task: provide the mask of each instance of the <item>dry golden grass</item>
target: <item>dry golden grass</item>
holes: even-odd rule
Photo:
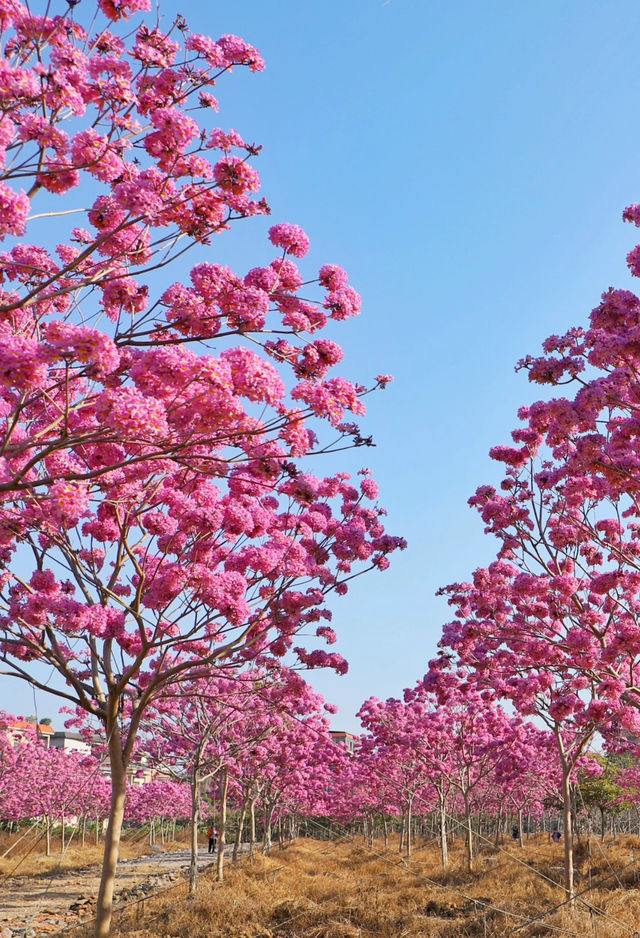
[[[28,832],[25,837],[0,833],[0,877],[25,876],[44,876],[57,873],[84,869],[101,864],[103,855],[103,843],[95,845],[95,836],[93,832],[87,834],[84,848],[79,833],[72,837],[67,833],[64,855],[61,850],[61,840],[59,832],[51,837],[51,854],[48,858],[45,854],[46,845],[44,833],[41,829]],[[149,852],[148,834],[137,831],[125,831],[120,850],[121,859],[134,859]],[[186,835],[181,842],[168,842],[161,848],[165,850],[178,849],[187,845]],[[1,856],[13,846],[13,848],[6,858]]]
[[[184,886],[116,916],[114,934],[118,938],[281,938],[458,938],[469,936],[503,938],[515,932],[518,937],[565,935],[617,938],[633,935],[640,922],[640,840],[624,837],[600,850],[594,843],[590,863],[593,888],[571,908],[562,905],[565,895],[558,883],[561,877],[562,847],[534,837],[521,849],[508,843],[503,850],[490,850],[480,857],[474,875],[464,873],[460,846],[453,845],[452,868],[446,878],[440,871],[438,850],[433,844],[417,848],[411,860],[403,863],[396,850],[384,848],[377,840],[372,850],[360,840],[345,839],[336,843],[300,840],[285,849],[229,869],[222,885],[204,876],[196,900],[188,900]],[[579,849],[577,892],[589,886],[589,859],[585,850]],[[530,921],[558,905],[562,907],[534,923]]]

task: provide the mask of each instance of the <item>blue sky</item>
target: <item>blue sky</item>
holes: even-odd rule
[[[423,674],[449,612],[434,591],[491,559],[492,545],[466,501],[477,485],[498,480],[487,454],[490,446],[507,440],[518,407],[537,395],[513,366],[522,355],[537,352],[544,337],[583,321],[609,285],[632,287],[624,256],[636,242],[634,229],[620,221],[624,205],[640,199],[637,51],[640,8],[635,2],[477,2],[437,3],[426,0],[330,0],[308,2],[245,0],[241,3],[190,3],[190,28],[208,34],[238,33],[258,47],[268,63],[262,75],[239,72],[219,83],[220,123],[265,146],[257,163],[273,218],[249,222],[211,252],[243,271],[263,262],[265,228],[275,220],[300,223],[312,239],[311,264],[343,264],[364,299],[363,315],[335,332],[345,351],[344,375],[365,382],[382,372],[395,374],[395,384],[370,400],[365,429],[375,437],[377,448],[347,455],[340,465],[371,467],[380,484],[390,532],[405,535],[410,545],[385,574],[372,574],[356,582],[348,598],[333,601],[338,647],[352,665],[347,678],[312,672],[312,684],[341,707],[335,726],[356,729],[355,711],[367,696],[397,696]],[[33,712],[30,692],[0,702],[7,709]],[[182,6],[174,0],[163,0],[162,12],[168,21]],[[57,710],[39,696],[39,714]]]

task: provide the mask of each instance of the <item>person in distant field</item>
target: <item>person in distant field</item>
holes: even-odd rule
[[[561,834],[556,828],[552,833],[551,837],[553,841],[557,843],[560,842],[561,838]]]
[[[216,836],[217,830],[211,825],[208,830],[208,853],[213,854],[215,849],[216,843]]]
[[[514,825],[512,828],[512,839],[515,841],[519,840],[520,833],[519,830],[518,826]]]

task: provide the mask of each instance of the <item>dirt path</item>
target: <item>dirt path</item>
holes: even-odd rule
[[[51,935],[68,928],[72,936],[71,926],[90,918],[99,884],[99,868],[92,868],[37,877],[15,877],[0,887],[0,938],[35,938],[40,935]],[[136,859],[123,861],[119,864],[116,891],[116,904],[131,902],[173,885],[184,877],[190,862],[190,853],[187,849],[163,853],[152,853]],[[205,848],[199,848],[199,870],[205,870],[215,858],[208,855]],[[229,859],[232,847],[225,848],[225,857]]]

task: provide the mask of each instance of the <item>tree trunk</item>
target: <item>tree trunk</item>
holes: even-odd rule
[[[111,794],[110,809],[106,833],[101,878],[96,909],[95,938],[105,938],[109,935],[111,923],[116,870],[118,860],[119,848],[126,798],[126,768],[123,758],[120,734],[116,716],[107,728],[111,779]]]
[[[250,801],[250,860],[253,864],[255,854],[256,832],[255,803],[255,797],[252,797]]]
[[[573,904],[574,892],[573,844],[570,774],[570,768],[563,758],[562,797],[563,801],[564,847],[564,869],[565,890],[571,905]]]
[[[389,847],[389,837],[388,820],[386,814],[383,814],[383,821],[384,841],[385,847]]]
[[[473,833],[472,824],[471,809],[467,794],[468,793],[464,792],[466,827],[466,847],[467,869],[469,873],[473,873],[474,856]]]
[[[197,894],[198,876],[198,829],[200,821],[200,782],[198,769],[195,767],[192,774],[190,787],[191,791],[190,847],[189,888],[189,897],[193,897]]]
[[[46,835],[45,839],[46,841],[45,850],[47,858],[51,855],[51,821],[50,816],[51,815],[47,814],[45,819],[46,831]]]
[[[518,819],[519,841],[519,845],[522,849],[524,847],[523,832],[523,812],[521,808],[518,811]]]
[[[407,858],[410,858],[412,854],[412,800],[409,798],[407,805],[407,827],[406,850],[406,854]]]
[[[443,872],[446,873],[448,868],[448,852],[447,837],[446,820],[445,803],[443,795],[440,794],[439,814],[440,830],[440,836],[441,858]]]
[[[228,768],[223,770],[220,788],[220,817],[218,839],[218,848],[216,872],[216,880],[222,883],[224,876],[224,849],[226,841],[227,807],[227,801],[229,778]]]
[[[239,851],[242,840],[242,836],[247,812],[247,798],[243,798],[240,816],[233,849],[232,862],[236,863],[238,859]]]
[[[273,815],[275,808],[275,802],[268,802],[265,812],[264,825],[263,848],[263,855],[266,855],[271,847],[271,827]]]

